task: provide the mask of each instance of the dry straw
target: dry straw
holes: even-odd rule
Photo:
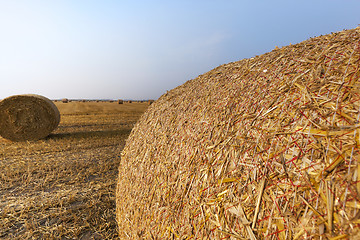
[[[60,114],[54,103],[50,100],[42,96],[28,94],[30,95],[16,95],[3,99],[0,103],[0,136],[13,141],[37,140],[48,136],[58,125],[60,121]]]
[[[151,105],[134,128],[122,153],[117,190],[117,219],[121,239],[321,239],[359,239],[360,213],[360,58],[360,27],[310,39],[298,44],[275,49],[269,53],[220,66],[168,92]]]
[[[70,101],[66,98],[65,98],[63,99],[62,100],[63,103],[68,103]]]
[[[125,102],[123,100],[119,99],[118,102],[118,104],[123,104]]]

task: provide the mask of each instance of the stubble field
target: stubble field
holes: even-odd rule
[[[0,137],[0,239],[113,239],[117,237],[117,227],[115,219],[115,192],[120,155],[126,140],[136,122],[149,105],[145,103],[131,103],[117,104],[117,102],[71,102],[67,103],[55,102],[61,114],[61,121],[58,128],[46,139],[32,142],[11,142]]]

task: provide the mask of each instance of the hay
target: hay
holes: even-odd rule
[[[118,104],[123,104],[124,103],[123,100],[119,99],[118,102]]]
[[[68,103],[70,101],[66,98],[65,98],[63,99],[62,100],[63,103]]]
[[[134,128],[122,153],[117,190],[117,217],[120,239],[311,239],[327,238],[344,239],[359,236],[360,224],[360,60],[360,28],[357,28],[310,39],[298,44],[276,49],[263,55],[220,66],[166,93],[150,106]]]
[[[28,94],[30,95],[16,95],[3,99],[0,103],[0,136],[13,141],[37,140],[48,136],[58,125],[60,121],[60,114],[54,103],[50,100],[42,96]]]

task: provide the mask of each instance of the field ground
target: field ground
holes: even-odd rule
[[[115,239],[117,235],[117,227],[115,219],[115,192],[120,153],[131,130],[136,122],[149,105],[145,103],[127,103],[121,104],[106,102],[73,102],[67,103],[55,102],[61,113],[61,121],[58,128],[46,139],[32,142],[11,142],[0,137],[0,239]]]

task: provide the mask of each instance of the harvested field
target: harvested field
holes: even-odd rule
[[[153,103],[135,126],[122,153],[117,190],[117,217],[121,239],[360,239],[360,36],[360,27],[357,28],[309,39],[297,44],[275,49],[262,55],[222,65],[166,93]]]
[[[115,221],[115,188],[120,157],[120,153],[133,126],[148,105],[134,103],[130,104],[121,104],[105,102],[74,102],[63,103],[59,101],[55,103],[61,114],[61,121],[57,129],[48,137],[39,141],[27,142],[12,142],[0,137],[0,239],[117,239],[117,225]]]

